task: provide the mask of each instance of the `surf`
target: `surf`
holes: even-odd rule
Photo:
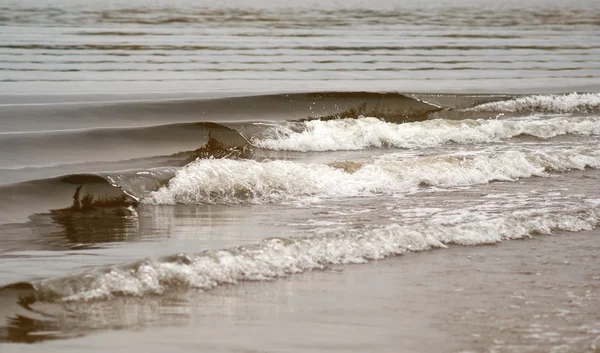
[[[134,262],[89,270],[69,276],[38,281],[29,284],[13,285],[0,289],[0,295],[14,288],[24,288],[27,301],[58,302],[107,300],[115,297],[161,295],[179,288],[208,290],[220,285],[235,284],[240,281],[258,281],[271,280],[307,271],[322,270],[332,265],[358,264],[413,252],[423,251],[455,245],[472,245],[493,244],[504,240],[525,238],[541,234],[550,234],[557,230],[577,231],[593,229],[600,220],[600,211],[597,200],[590,200],[580,204],[567,203],[560,209],[553,209],[541,215],[533,210],[526,212],[512,212],[506,209],[504,214],[488,214],[480,219],[472,219],[468,213],[448,215],[450,218],[435,215],[423,224],[393,224],[381,227],[362,226],[355,229],[332,230],[319,234],[289,238],[267,238],[258,243],[217,250],[209,250],[199,253],[182,253],[155,259],[149,258]],[[452,224],[447,223],[451,217]]]
[[[592,146],[586,146],[564,151],[557,148],[527,152],[512,151],[484,154],[451,154],[439,156],[406,156],[402,154],[389,154],[367,160],[333,162],[326,164],[297,162],[281,160],[259,162],[251,160],[208,159],[196,161],[177,171],[174,177],[164,186],[148,195],[142,202],[153,204],[170,204],[181,203],[188,204],[215,203],[219,204],[262,203],[277,203],[310,198],[328,198],[402,194],[415,191],[422,187],[454,187],[484,184],[494,181],[512,181],[520,179],[546,175],[553,172],[564,172],[575,169],[600,168],[600,151]]]

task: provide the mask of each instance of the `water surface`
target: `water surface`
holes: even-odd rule
[[[30,349],[75,349],[80,344],[107,349],[102,337],[124,337],[122,350],[148,343],[180,347],[199,347],[198,337],[213,337],[202,349],[236,351],[251,347],[268,352],[273,346],[251,344],[252,339],[280,329],[288,336],[271,344],[289,351],[360,350],[367,346],[386,352],[402,343],[406,349],[432,352],[445,341],[453,349],[508,352],[546,350],[559,344],[567,351],[580,351],[597,343],[597,261],[593,261],[600,215],[600,86],[599,5],[592,0],[568,4],[552,1],[355,2],[241,2],[142,1],[122,2],[63,1],[13,1],[0,6],[0,340],[14,350],[22,343],[43,342]],[[465,276],[482,280],[472,307],[464,309],[456,293]],[[375,322],[396,322],[398,317],[412,317],[414,335],[395,336]],[[534,243],[542,283],[519,277],[538,275],[533,269],[509,270],[527,262]],[[557,241],[515,242],[496,251],[483,245],[558,233]],[[441,304],[433,309],[419,279],[420,269]],[[409,254],[403,261],[386,261],[386,275],[373,276],[378,260]],[[465,265],[462,255],[487,261],[485,266]],[[435,272],[437,256],[420,253],[442,253],[445,272]],[[482,277],[480,270],[494,278],[495,268],[503,274],[502,284]],[[285,286],[311,278],[300,292]],[[506,298],[529,298],[524,288],[535,298],[521,304]],[[223,344],[233,325],[240,335]],[[466,309],[473,321],[454,315]],[[374,278],[361,287],[363,273]],[[144,335],[134,331],[141,327],[152,329]],[[548,307],[562,308],[560,312],[546,313]],[[313,301],[320,309],[304,310]],[[566,310],[565,295],[574,304]]]

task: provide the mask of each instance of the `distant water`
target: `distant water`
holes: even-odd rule
[[[178,90],[213,91],[243,91],[338,90],[342,87],[352,90],[448,91],[527,92],[566,91],[597,84],[600,52],[598,41],[600,7],[596,1],[474,1],[464,0],[415,2],[405,1],[219,1],[129,1],[125,2],[69,1],[24,1],[9,2],[0,7],[1,34],[0,55],[1,69],[0,88],[4,92],[85,92]]]
[[[99,320],[89,315],[83,303],[105,303],[124,298],[139,298],[144,304],[174,293],[202,290],[249,281],[274,280],[296,274],[455,245],[474,246],[562,231],[576,232],[595,229],[600,221],[600,3],[592,0],[567,3],[552,1],[300,2],[249,2],[147,1],[117,2],[24,0],[0,5],[0,304],[0,342],[34,342],[85,335],[98,330],[135,328],[125,313],[105,307]],[[157,310],[169,310],[181,304],[163,302]]]

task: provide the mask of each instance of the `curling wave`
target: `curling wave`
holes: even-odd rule
[[[67,215],[75,213],[89,213],[102,212],[106,209],[123,209],[136,204],[152,191],[157,190],[175,175],[176,168],[169,167],[150,169],[100,173],[75,174],[5,185],[0,187],[0,201],[2,201],[2,213],[0,217],[0,223],[14,223],[26,221],[34,214],[54,214]]]

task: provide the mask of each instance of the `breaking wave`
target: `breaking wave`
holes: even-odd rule
[[[450,155],[406,158],[399,154],[392,154],[371,160],[355,162],[336,162],[328,164],[304,163],[277,160],[267,161],[214,159],[198,160],[177,171],[176,175],[165,185],[141,201],[150,204],[259,203],[279,202],[308,197],[349,197],[370,194],[387,194],[410,191],[421,186],[453,187],[487,183],[491,181],[507,181],[535,176],[544,176],[548,172],[567,171],[571,169],[600,168],[600,151],[594,149],[574,148],[570,150],[549,149],[544,151],[528,152],[511,151],[487,155],[472,155],[468,156]]]
[[[600,94],[596,93],[573,93],[565,95],[534,95],[516,98],[511,100],[485,103],[465,110],[470,111],[524,113],[542,112],[549,113],[591,113],[600,111]]]
[[[444,216],[411,226],[394,224],[382,227],[339,230],[332,230],[324,234],[302,237],[266,239],[256,244],[194,254],[181,254],[159,259],[148,259],[119,266],[95,269],[68,277],[52,279],[33,284],[38,299],[49,301],[80,301],[106,299],[115,296],[139,296],[157,294],[176,288],[190,288],[209,289],[222,284],[233,284],[239,281],[271,280],[296,273],[324,269],[331,265],[342,264],[362,263],[408,252],[444,247],[449,244],[473,245],[497,243],[503,240],[523,238],[536,234],[549,234],[556,230],[578,231],[593,229],[600,220],[600,204],[592,201],[542,214],[533,210],[526,212],[497,213],[492,216],[473,218],[471,212],[454,216],[452,224]]]
[[[492,142],[523,135],[528,135],[545,139],[567,134],[588,135],[600,135],[600,117],[558,117],[547,119],[509,120],[472,119],[460,120],[437,119],[419,122],[396,124],[369,117],[361,117],[357,119],[315,120],[299,123],[290,123],[274,126],[263,133],[262,137],[252,138],[252,144],[258,147],[267,149],[305,152],[310,151],[358,150],[373,147],[418,148],[439,146],[448,143],[467,144]]]

